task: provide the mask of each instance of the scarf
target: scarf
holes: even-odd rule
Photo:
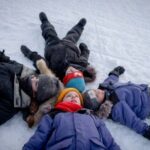
[[[81,109],[83,107],[79,105],[71,102],[61,102],[55,105],[56,110],[57,109],[68,112],[75,112]]]

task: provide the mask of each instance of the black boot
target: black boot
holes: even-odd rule
[[[82,18],[78,23],[78,25],[82,26],[83,27],[84,27],[86,23],[86,19],[84,18]]]
[[[39,17],[42,23],[46,22],[47,20],[48,22],[48,19],[45,13],[43,12],[42,11],[39,15]]]
[[[24,45],[21,46],[21,51],[24,55],[25,56],[31,60],[35,63],[36,63],[36,61],[43,58],[44,57],[40,56],[37,52],[32,52],[29,48]]]
[[[6,56],[5,54],[5,50],[1,51],[0,52],[0,62],[9,62],[10,61],[10,57]]]

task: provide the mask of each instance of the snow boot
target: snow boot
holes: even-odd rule
[[[84,27],[86,23],[86,19],[84,18],[82,18],[78,23],[78,25]]]
[[[42,11],[39,15],[39,17],[42,23],[46,22],[47,20],[48,22],[48,19],[45,13],[43,12]]]

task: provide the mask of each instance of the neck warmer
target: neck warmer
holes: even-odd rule
[[[57,109],[68,112],[75,112],[81,109],[83,107],[79,105],[71,102],[61,102],[55,105],[56,110]]]

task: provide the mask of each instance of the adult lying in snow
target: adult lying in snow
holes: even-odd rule
[[[88,110],[82,109],[83,104],[83,100],[82,96],[76,89],[72,88],[67,88],[62,91],[58,97],[57,102],[54,109],[48,114],[44,116],[35,133],[25,145],[24,144],[23,150],[43,150],[43,149],[47,150],[51,149],[52,150],[64,149],[77,150],[85,149],[86,150],[120,150],[119,146],[117,145],[106,127],[102,120],[95,116],[91,114]]]
[[[54,27],[49,21],[45,13],[41,12],[39,16],[42,24],[41,23],[42,35],[46,42],[45,47],[45,57],[48,67],[52,69],[52,70],[61,81],[64,77],[67,69],[70,66],[72,66],[81,71],[82,71],[86,82],[91,82],[95,80],[96,76],[95,70],[89,65],[88,60],[90,51],[89,50],[87,46],[83,43],[80,44],[79,49],[76,45],[76,44],[80,37],[86,23],[86,19],[81,19],[67,34],[63,39],[59,39],[56,32]],[[26,57],[30,58],[28,49],[26,46],[22,46],[22,51]]]
[[[27,123],[30,119],[32,115],[33,118],[34,116],[38,110],[39,105],[40,105],[46,101],[50,98],[52,98],[50,103],[54,103],[53,98],[55,98],[59,92],[63,89],[63,86],[61,82],[60,82],[46,65],[45,61],[39,56],[37,54],[37,58],[36,65],[39,70],[41,74],[37,74],[34,70],[27,67],[15,61],[10,60],[9,57],[4,54],[4,50],[2,53],[0,50],[0,125],[4,123],[14,116],[18,111],[22,111],[23,113],[23,117]],[[44,110],[39,110],[42,111],[46,111]],[[50,104],[49,107],[51,106]]]
[[[115,121],[127,126],[135,131],[140,134],[149,139],[150,139],[150,126],[142,120],[144,119],[150,115],[150,87],[147,86],[149,85],[143,84],[135,84],[131,82],[124,83],[120,83],[118,82],[119,78],[120,75],[124,73],[125,69],[123,67],[119,66],[113,69],[109,74],[108,78],[105,79],[103,83],[99,85],[98,89],[94,89],[88,90],[84,93],[84,97],[85,107],[94,110],[99,117],[104,118],[102,117],[110,118]]]

